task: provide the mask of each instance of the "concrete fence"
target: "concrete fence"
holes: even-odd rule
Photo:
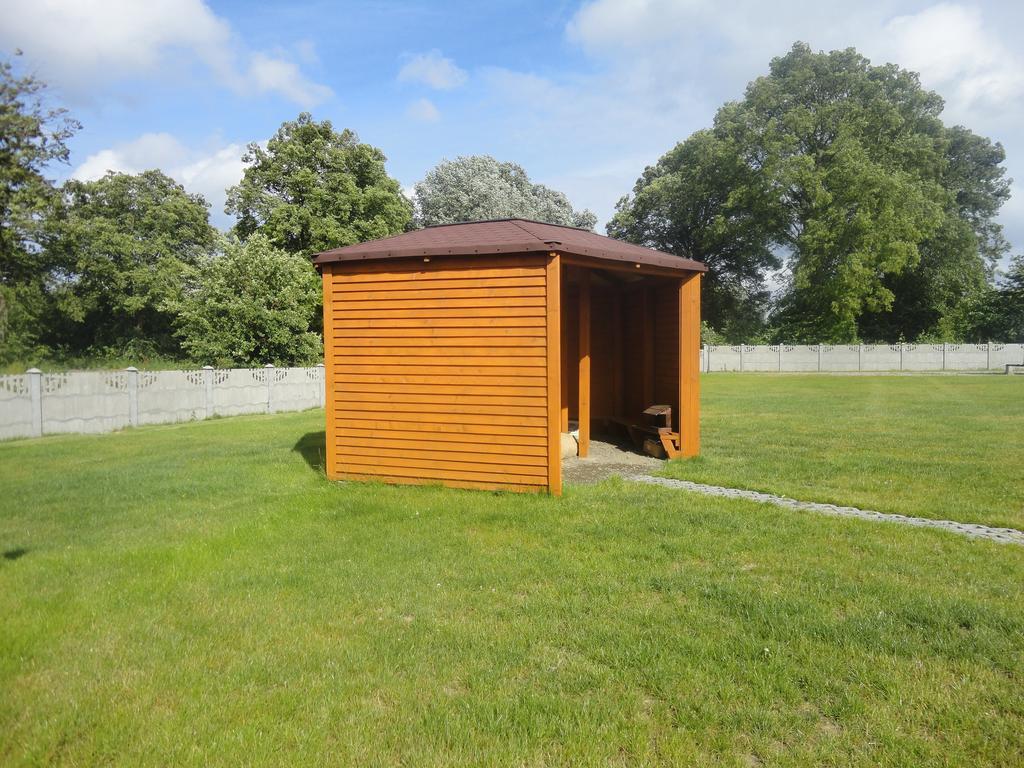
[[[136,369],[48,373],[33,369],[21,375],[0,376],[0,440],[68,432],[101,433],[132,426],[179,422],[221,416],[303,410],[324,405],[324,366],[308,368],[279,368],[269,365],[251,369],[216,369],[209,367],[193,370],[145,372]],[[704,346],[701,351],[702,371],[786,372],[899,371],[968,371],[1003,370],[1007,364],[1024,364],[1024,344],[794,345],[744,345]]]
[[[310,368],[277,368],[269,364],[263,368],[243,369],[215,369],[209,366],[195,370],[143,372],[133,368],[117,371],[87,371],[60,373],[44,373],[34,368],[22,375],[0,376],[0,439],[69,432],[98,433],[134,426],[196,420],[219,416],[303,410],[322,406],[324,402],[324,369],[322,365]]]
[[[811,371],[834,372],[863,371],[971,371],[1004,370],[1007,364],[1024,364],[1024,344],[987,343],[980,344],[806,345],[728,345],[706,346],[701,349],[701,367],[704,372],[729,371],[806,372]]]

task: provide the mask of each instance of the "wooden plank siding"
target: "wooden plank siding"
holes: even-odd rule
[[[560,492],[561,484],[557,450],[560,392],[558,256],[536,253],[520,255],[417,259],[379,263],[340,262],[324,266],[324,322],[327,387],[327,475],[340,479],[374,479],[400,483],[437,483],[466,487]]]

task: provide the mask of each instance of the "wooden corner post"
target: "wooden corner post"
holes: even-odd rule
[[[678,418],[682,457],[699,456],[700,448],[700,295],[701,273],[697,272],[683,279],[679,289],[679,402],[680,412]]]
[[[334,382],[335,377],[333,351],[334,338],[333,321],[333,268],[329,263],[321,266],[322,275],[323,301],[324,376],[324,404],[326,420],[325,447],[325,470],[328,478],[334,478],[338,471],[336,464],[336,437],[335,418],[336,410]]]
[[[579,277],[579,296],[578,399],[578,456],[588,457],[591,427],[591,293],[590,269],[581,269]]]
[[[562,495],[561,456],[561,334],[561,266],[559,254],[555,252],[550,252],[546,268],[546,313],[547,385],[547,429],[548,489],[552,495]]]

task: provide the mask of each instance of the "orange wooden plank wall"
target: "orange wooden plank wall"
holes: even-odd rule
[[[456,486],[525,490],[560,490],[559,470],[550,469],[548,337],[547,254],[480,257],[325,265],[325,362],[327,369],[327,472],[331,478],[378,479],[403,483],[440,483]]]

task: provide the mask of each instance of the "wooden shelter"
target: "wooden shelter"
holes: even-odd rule
[[[593,424],[658,439],[670,455],[699,453],[699,356],[701,263],[622,242],[574,228],[515,219],[438,226],[324,252],[313,258],[323,277],[326,386],[326,466],[328,477],[561,493],[561,434],[578,421],[579,454],[586,457]]]

